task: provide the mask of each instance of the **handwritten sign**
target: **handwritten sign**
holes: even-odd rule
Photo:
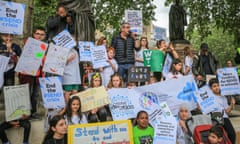
[[[95,46],[92,50],[91,48],[92,61],[94,70],[95,69],[102,67],[108,66],[110,64],[107,62],[108,58],[106,50],[106,46],[104,45],[100,45],[102,46]]]
[[[109,104],[110,102],[108,95],[104,87],[105,86],[100,86],[102,87],[94,88],[90,88],[82,92],[72,95],[71,97],[74,96],[79,96],[81,100],[82,111],[85,112],[93,109],[96,108]]]
[[[162,52],[159,50],[144,50],[143,53],[144,62],[144,66],[151,67],[151,71],[154,72],[162,72],[163,66],[164,56],[163,52]]]
[[[165,60],[162,73],[164,77],[168,77],[167,76],[171,68],[172,62],[173,60],[171,56],[169,55],[171,54],[167,54]]]
[[[8,63],[10,58],[5,56],[0,55],[0,90],[2,88],[4,81],[4,72],[8,70],[7,69]]]
[[[79,48],[80,61],[92,61],[91,49],[95,48],[94,47],[94,43],[93,42],[83,41],[79,41],[78,49]]]
[[[43,58],[47,49],[47,44],[43,42],[37,40],[29,37],[23,49],[23,51],[21,55],[19,60],[15,69],[15,71],[24,73],[25,74],[36,76],[38,70],[42,62],[42,58]]]
[[[67,61],[68,53],[70,50],[70,49],[58,46],[51,43],[49,47],[48,52],[46,58],[45,65],[44,63],[43,71],[46,72],[58,75],[63,75],[64,69]]]
[[[131,31],[136,33],[140,35],[142,34],[143,30],[142,14],[142,11],[136,10],[126,10],[125,13],[125,17],[126,21],[130,24],[131,28],[130,29]]]
[[[131,121],[125,120],[127,121],[117,121],[100,123],[88,124],[74,125],[68,126],[68,144],[77,144],[81,143],[90,144],[134,144],[133,142],[133,138]]]
[[[208,85],[205,85],[205,86],[201,88],[197,91],[196,90],[196,95],[197,101],[200,107],[203,114],[207,114],[214,111],[219,107],[217,103],[214,101],[216,101],[215,98],[214,94],[213,94]]]
[[[25,6],[24,4],[16,3],[8,1],[0,1],[0,33],[15,34],[19,34],[20,36],[23,32],[24,16]]]
[[[42,95],[43,102],[43,106],[46,108],[61,108],[65,107],[65,102],[63,92],[62,85],[61,81],[63,80],[59,77],[47,77],[45,78],[39,78],[40,87]]]
[[[217,74],[219,81],[221,92],[222,95],[235,95],[240,94],[240,84],[238,76],[237,69],[236,67],[231,67],[233,68],[225,68],[219,69],[217,70]]]
[[[161,118],[157,120],[157,123],[155,124],[154,131],[154,135],[153,144],[172,144],[176,143],[176,138],[177,126],[177,122],[175,117],[167,117],[161,116]]]
[[[71,49],[72,48],[76,46],[76,43],[74,39],[68,31],[69,30],[64,30],[58,34],[54,37],[53,36],[53,41],[54,41],[56,45],[67,48]]]
[[[128,81],[131,82],[144,82],[149,81],[150,77],[150,68],[148,67],[130,67],[128,71]]]
[[[30,103],[29,86],[28,84],[23,84],[25,85],[8,86],[4,87],[3,91],[4,91],[5,109],[5,113],[6,121],[10,121],[15,120],[20,118],[24,115],[30,115],[30,110],[31,108]]]
[[[165,38],[167,38],[166,35],[166,30],[167,29],[163,28],[157,26],[153,26],[153,35],[155,40],[167,39]]]

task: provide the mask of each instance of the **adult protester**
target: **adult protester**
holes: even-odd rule
[[[131,33],[130,30],[130,24],[125,22],[125,23],[122,24],[120,33],[117,35],[113,37],[111,45],[114,49],[115,47],[115,58],[118,64],[118,72],[124,80],[125,83],[127,80],[128,73],[128,69],[133,66],[134,66],[135,59],[134,50],[136,45],[135,44],[135,40],[132,35],[134,35],[134,33]]]
[[[24,73],[20,73],[19,76],[19,80],[20,84],[24,84],[28,83],[29,84],[30,92],[31,109],[31,119],[39,120],[41,119],[39,115],[37,113],[38,97],[39,99],[40,90],[38,78],[43,76],[43,72],[42,69],[43,63],[38,70],[36,76],[34,76],[28,75]],[[46,35],[45,30],[43,27],[38,27],[34,30],[33,34],[33,38],[37,40],[42,41],[44,40]]]
[[[188,46],[184,48],[184,75],[192,75],[192,67],[194,55],[193,55],[191,50],[190,47],[189,48]]]
[[[216,75],[217,73],[217,68],[219,68],[219,63],[215,56],[208,50],[209,48],[207,43],[202,43],[200,47],[200,55],[198,55],[198,57],[193,59],[192,71],[195,77],[196,77],[197,83],[199,87],[203,86],[206,82],[206,75]]]

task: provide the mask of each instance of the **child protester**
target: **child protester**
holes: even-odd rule
[[[106,88],[107,86],[107,85],[110,79],[111,75],[115,73],[116,71],[117,73],[118,67],[117,61],[114,59],[115,53],[115,49],[112,47],[108,47],[107,50],[108,59],[107,61],[109,64],[109,66],[103,67],[104,68],[99,71],[102,71],[103,80],[103,84]]]
[[[145,111],[139,111],[136,118],[136,124],[133,129],[134,144],[151,144],[153,143],[154,131],[153,126],[152,128],[149,124],[148,113]]]
[[[175,78],[178,78],[183,76],[181,72],[183,63],[182,63],[180,59],[174,59],[172,63],[171,69],[169,73],[167,74],[166,79],[167,80]]]
[[[224,124],[223,126],[227,133],[230,140],[231,140],[232,144],[235,144],[236,136],[235,131],[230,120],[228,115],[231,111],[233,109],[235,102],[235,100],[232,96],[230,105],[228,105],[227,99],[226,97],[221,95],[220,90],[219,83],[218,79],[214,78],[210,80],[209,83],[210,88],[215,96],[215,101],[218,105],[219,106],[215,112],[224,112],[223,116]]]
[[[66,121],[67,125],[78,124],[83,124],[88,123],[86,117],[81,111],[81,102],[79,97],[78,96],[74,96],[69,99],[66,111]]]
[[[111,75],[111,77],[107,87],[108,89],[115,88],[123,88],[124,84],[122,77],[117,73],[113,73],[115,74]]]
[[[224,134],[223,130],[221,126],[216,126],[218,125],[214,126],[209,130],[208,141],[205,143],[201,142],[200,144],[226,144],[228,143],[224,143],[223,136],[224,138]]]

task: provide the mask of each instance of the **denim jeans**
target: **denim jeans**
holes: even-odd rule
[[[127,82],[128,74],[128,69],[133,66],[135,65],[133,64],[118,64],[118,72],[120,76],[121,74],[121,78],[122,77],[124,82]]]

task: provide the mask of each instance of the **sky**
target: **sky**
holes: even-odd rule
[[[154,3],[157,7],[155,10],[155,17],[156,21],[153,21],[153,25],[158,26],[164,28],[166,28],[167,34],[167,38],[169,35],[168,28],[169,18],[168,14],[170,9],[170,7],[168,7],[164,6],[164,4],[165,0],[154,0],[153,4]]]

